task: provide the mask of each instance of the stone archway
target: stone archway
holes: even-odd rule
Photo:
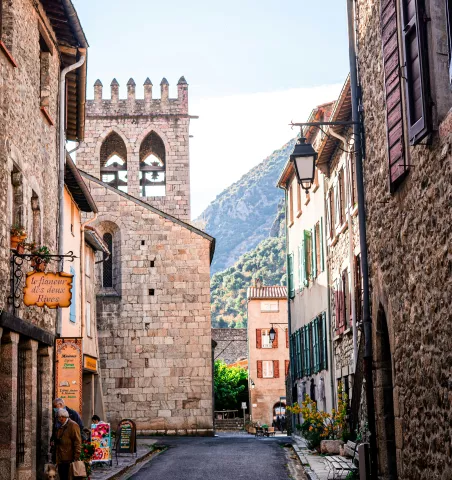
[[[391,345],[385,311],[380,304],[378,312],[376,326],[376,341],[375,362],[376,366],[375,385],[376,414],[377,430],[377,438],[379,458],[379,467],[381,476],[388,480],[394,480],[398,479],[397,470],[395,428],[394,401],[393,366]]]

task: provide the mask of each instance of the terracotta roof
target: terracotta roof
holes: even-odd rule
[[[98,211],[97,207],[91,194],[77,168],[69,154],[66,151],[66,160],[64,182],[81,211],[86,212],[92,212],[97,213]]]
[[[248,287],[247,294],[247,299],[258,299],[262,298],[273,299],[287,298],[287,286],[265,286],[263,287]]]

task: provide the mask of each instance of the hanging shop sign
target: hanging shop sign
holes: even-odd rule
[[[118,434],[116,446],[116,450],[117,454],[124,453],[136,453],[136,427],[135,422],[129,419],[124,419],[119,422],[118,428]]]
[[[85,354],[83,358],[83,368],[86,370],[97,373],[97,359],[92,357]]]
[[[94,445],[95,449],[92,459],[92,463],[99,462],[111,462],[111,427],[109,423],[104,423],[100,423],[91,425],[91,443]]]
[[[72,293],[71,291],[72,287],[73,275],[65,272],[48,273],[40,272],[27,272],[24,290],[24,297],[23,301],[26,306],[35,306],[42,307],[46,306],[49,308],[68,308],[71,304]]]
[[[80,414],[82,413],[82,338],[57,338],[56,341],[56,383],[55,388],[56,392],[55,396],[63,399],[66,406],[75,410]]]

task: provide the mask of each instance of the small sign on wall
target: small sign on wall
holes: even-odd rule
[[[24,294],[24,298],[23,302],[27,306],[47,307],[52,309],[59,308],[67,308],[71,305],[72,293],[71,291],[72,287],[73,275],[65,272],[48,273],[40,272],[28,272],[26,275],[26,282],[23,290]]]
[[[86,371],[87,370],[94,372],[97,372],[97,359],[93,357],[89,356],[85,354],[84,357],[83,367]]]
[[[55,387],[56,397],[62,398],[67,406],[75,410],[80,414],[82,413],[82,338],[58,338],[55,340],[56,358],[56,368]]]

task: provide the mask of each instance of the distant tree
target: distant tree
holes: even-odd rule
[[[227,328],[228,326],[227,322],[222,318],[221,317],[218,321],[218,328]]]
[[[214,367],[214,383],[215,405],[215,410],[232,409],[237,409],[237,405],[240,394],[247,388],[247,384],[248,374],[246,369],[239,367],[229,367],[221,360],[216,360]]]

